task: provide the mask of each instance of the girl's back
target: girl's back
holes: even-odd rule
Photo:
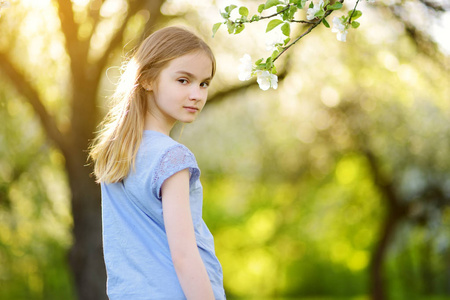
[[[105,118],[102,129],[94,141],[90,154],[95,164],[94,173],[102,188],[103,245],[108,279],[107,285],[108,295],[111,300],[167,299],[172,300],[182,299],[217,300],[225,299],[222,280],[222,269],[214,251],[213,237],[202,219],[202,187],[199,180],[200,172],[194,156],[187,148],[171,139],[169,135],[176,122],[190,123],[194,121],[206,103],[209,85],[215,73],[215,58],[209,46],[193,33],[179,27],[168,27],[157,31],[143,41],[126,65],[114,97],[116,103]]]
[[[155,131],[146,130],[136,157],[135,169],[121,182],[102,185],[103,203],[102,207],[103,219],[103,234],[104,252],[108,275],[108,294],[111,300],[128,296],[132,299],[185,299],[173,265],[164,225],[161,192],[161,185],[168,178],[181,170],[188,168],[190,172],[189,193],[191,211],[198,248],[211,282],[216,299],[223,299],[222,269],[215,255],[213,238],[202,218],[202,187],[199,179],[200,171],[194,156],[186,147],[178,143],[166,135]]]

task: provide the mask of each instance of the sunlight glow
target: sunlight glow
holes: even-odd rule
[[[365,251],[355,251],[347,261],[347,265],[351,271],[359,271],[364,269],[367,267],[369,260],[369,254]]]
[[[321,89],[320,97],[323,103],[324,104],[328,107],[336,107],[340,102],[340,96],[338,91],[332,87],[328,86],[326,86]]]
[[[450,12],[445,12],[447,13],[442,14],[439,20],[434,22],[434,23],[431,28],[431,33],[436,41],[437,41],[442,51],[448,55],[450,54],[450,40],[449,36],[450,22]]]
[[[79,6],[86,6],[89,2],[91,0],[72,0],[72,3]]]
[[[40,8],[44,8],[50,5],[51,5],[51,0],[38,0],[40,1],[32,0],[21,0],[20,4],[26,7]]]
[[[349,184],[353,182],[357,177],[359,169],[358,162],[353,159],[350,157],[346,158],[344,158],[340,160],[336,168],[336,176],[339,183],[344,184]]]
[[[127,3],[123,1],[116,1],[118,0],[113,1],[109,0],[104,3],[101,7],[100,11],[100,15],[105,18],[111,17],[115,14],[119,13],[121,11],[126,9]]]

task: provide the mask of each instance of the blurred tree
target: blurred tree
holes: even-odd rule
[[[352,93],[346,92],[343,98],[348,100],[338,107],[341,113],[337,114],[331,110],[329,115],[334,116],[334,121],[344,127],[340,129],[349,133],[349,145],[339,152],[355,151],[360,153],[366,158],[371,176],[385,204],[386,214],[382,221],[378,239],[375,244],[371,259],[370,282],[371,298],[375,300],[386,300],[388,296],[386,273],[386,253],[394,241],[401,225],[406,222],[422,226],[440,221],[442,212],[450,205],[450,198],[445,174],[449,171],[448,160],[438,160],[434,153],[436,148],[431,147],[428,152],[415,153],[407,141],[416,134],[413,130],[420,130],[412,126],[406,130],[409,134],[402,135],[401,142],[397,148],[398,152],[394,157],[391,152],[385,154],[386,149],[378,149],[376,144],[379,140],[373,141],[370,132],[374,131],[385,130],[383,134],[376,134],[380,138],[389,140],[389,132],[397,128],[403,128],[412,121],[406,121],[413,113],[407,111],[405,107],[398,107],[393,103],[391,108],[386,110],[392,113],[391,118],[398,121],[385,124],[374,121],[370,114],[366,114],[361,108],[361,95],[366,92],[352,90]],[[383,14],[385,19],[395,19],[418,51],[432,60],[446,77],[450,68],[450,60],[431,36],[431,27],[418,20],[433,20],[436,16],[449,10],[445,2],[409,1],[405,3],[377,3],[376,8]],[[418,106],[430,112],[412,124],[423,124],[429,117],[436,122],[435,132],[423,132],[422,138],[426,137],[434,141],[439,141],[440,149],[448,148],[449,140],[441,135],[446,131],[442,126],[446,116],[435,111],[431,97],[428,104],[416,100]],[[346,63],[355,65],[354,70],[362,69],[365,65],[376,62],[365,60],[369,57],[363,54],[362,59],[356,59],[364,48],[363,44],[351,59],[346,59]],[[270,157],[261,163],[273,165],[276,158]],[[392,150],[395,144],[390,141],[382,144]],[[360,87],[362,83],[355,78],[353,84]],[[432,290],[429,280],[425,280],[428,290]],[[332,134],[327,140],[332,140],[335,138]],[[420,187],[411,187],[415,182]],[[414,191],[404,192],[410,188]],[[396,55],[407,55],[401,52]],[[336,140],[336,146],[341,142]],[[217,100],[213,97],[210,102]],[[407,181],[418,180],[413,183]]]
[[[22,97],[31,104],[48,137],[64,156],[71,194],[74,242],[70,254],[70,263],[73,271],[79,299],[92,300],[106,299],[105,288],[105,271],[102,254],[101,236],[100,195],[99,188],[90,176],[91,168],[86,166],[86,151],[101,116],[98,103],[98,96],[101,79],[114,51],[122,48],[124,36],[131,19],[140,13],[148,16],[144,28],[140,28],[141,33],[148,33],[160,20],[161,15],[160,8],[164,1],[140,1],[118,2],[97,0],[89,1],[88,5],[79,5],[75,11],[76,1],[64,0],[56,0],[51,3],[57,8],[61,31],[63,35],[66,54],[58,58],[64,61],[68,56],[70,82],[67,100],[70,122],[58,122],[58,116],[63,110],[51,112],[46,104],[48,100],[45,93],[36,86],[32,76],[25,69],[28,64],[17,57],[12,46],[15,36],[9,41],[5,41],[0,51],[0,69]],[[46,15],[52,13],[51,9],[47,8]],[[119,10],[115,9],[114,4],[119,4]],[[107,12],[111,9],[116,10],[111,14]],[[6,32],[7,28],[2,28],[1,32]],[[1,25],[8,26],[4,20]],[[40,57],[41,61],[48,57]],[[14,33],[20,33],[15,28]],[[50,43],[51,39],[43,42]]]
[[[16,100],[18,96],[14,91],[0,83],[0,117],[2,121],[0,128],[0,204],[0,299],[73,299],[73,291],[71,278],[65,257],[72,238],[66,232],[71,220],[68,204],[68,191],[62,156],[48,142],[30,106]]]
[[[64,42],[64,51],[54,59],[43,57],[34,57],[34,64],[29,59],[36,45],[20,23],[28,12],[17,10],[11,19],[4,11],[0,23],[0,70],[23,98],[32,106],[48,137],[64,156],[71,194],[74,242],[71,252],[70,259],[79,299],[105,299],[105,276],[101,249],[100,196],[98,187],[90,176],[91,169],[85,166],[87,145],[102,114],[99,108],[99,88],[103,74],[116,53],[129,40],[137,41],[136,36],[146,35],[165,20],[161,10],[164,1],[125,1],[99,0],[85,1],[53,0],[45,9],[46,20],[57,16],[58,22],[43,27],[42,31],[49,31],[52,35],[42,35],[44,45],[59,39]],[[271,176],[296,186],[303,178],[307,183],[324,169],[330,172],[332,163],[326,164],[327,157],[338,157],[351,150],[358,151],[367,159],[367,167],[387,202],[392,204],[392,209],[388,211],[378,247],[373,256],[373,295],[380,298],[384,289],[382,282],[383,263],[386,248],[398,223],[411,215],[404,212],[412,209],[411,204],[400,204],[400,196],[390,194],[398,174],[384,172],[384,163],[389,166],[389,156],[364,139],[363,131],[355,127],[365,115],[352,106],[341,105],[339,109],[331,108],[324,116],[335,116],[336,127],[330,128],[323,125],[329,137],[323,140],[323,144],[310,149],[300,151],[295,147],[287,155],[282,151],[298,144],[299,137],[310,144],[313,136],[306,131],[310,124],[301,124],[302,131],[290,140],[286,137],[280,137],[281,142],[265,140],[264,134],[258,138],[265,142],[257,145],[268,150],[253,167],[265,170],[260,175],[261,183],[258,188],[277,199],[275,192],[285,193],[287,198],[297,196],[298,190],[283,189],[270,191],[264,185]],[[289,240],[289,236],[298,232],[294,224],[300,218],[295,215],[296,208],[294,201],[281,204],[283,199],[278,199],[278,206],[288,217],[282,220],[271,212],[270,204],[260,210],[259,204],[252,207],[254,214],[245,230],[252,231],[248,228],[260,228],[252,238],[259,245],[265,245],[254,257],[264,262],[263,268],[273,267],[270,251],[285,251],[290,254],[302,243]],[[415,14],[404,10],[401,4],[386,6],[380,4],[377,9],[398,17],[420,50],[437,61],[444,69],[448,68],[447,58],[442,58],[435,44],[419,24],[405,21]],[[223,88],[211,97],[209,106],[217,104],[238,92],[246,91],[255,81],[235,86],[224,80]],[[64,70],[55,74],[46,74],[45,62],[48,58],[55,65],[67,65],[69,74]],[[320,157],[317,167],[303,165],[288,157]],[[428,10],[437,12],[449,9],[427,1],[410,1],[424,7]],[[427,184],[417,203],[421,205],[428,201],[432,185]],[[54,83],[66,91],[55,97],[63,104],[57,106],[51,90]],[[281,223],[280,235],[282,239],[277,241],[272,236],[271,225]],[[274,287],[261,279],[260,285],[269,293],[274,292]],[[333,90],[323,88],[326,101],[332,101]],[[261,267],[249,254],[249,261],[256,273]],[[231,229],[222,236],[236,238],[240,235]],[[358,93],[341,98],[361,101]],[[433,207],[446,203],[442,198],[434,197],[441,200],[431,201]],[[390,131],[401,122],[376,135],[389,136]],[[285,59],[286,66],[293,71],[297,65]],[[245,281],[235,285],[237,290],[247,289]],[[273,268],[273,280],[284,271]],[[295,264],[286,268],[299,276]],[[256,201],[262,199],[260,194],[249,192]],[[189,18],[187,11],[173,17]],[[273,240],[275,245],[272,250],[265,246]],[[249,162],[256,155],[255,151],[247,156]],[[377,129],[378,124],[370,122],[370,128]],[[286,284],[297,283],[295,276]],[[42,67],[38,72],[34,67],[38,64]],[[289,286],[293,293],[298,291],[295,287]],[[434,16],[430,14],[426,16],[430,21]],[[368,59],[364,52],[360,59]],[[308,57],[313,61],[314,55],[310,53]],[[285,265],[293,261],[286,258]],[[245,256],[240,261],[247,264]],[[359,53],[353,53],[352,57],[358,57]],[[312,270],[318,265],[310,264]],[[311,74],[316,66],[311,65]],[[209,34],[210,23],[206,28]],[[293,100],[300,101],[296,95]],[[284,161],[279,159],[281,153]],[[315,258],[314,252],[310,257]]]

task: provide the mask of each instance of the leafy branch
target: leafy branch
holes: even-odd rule
[[[274,49],[271,55],[264,59],[257,60],[251,68],[247,66],[243,68],[247,73],[239,78],[248,78],[254,75],[260,76],[262,74],[272,82],[277,80],[273,76],[277,73],[274,62],[301,39],[322,23],[325,27],[330,28],[330,25],[326,19],[333,11],[342,9],[344,0],[338,0],[332,4],[329,0],[320,0],[320,2],[313,2],[319,0],[268,0],[264,3],[259,5],[257,11],[259,12],[250,17],[248,8],[244,6],[228,5],[221,14],[225,21],[214,24],[212,30],[214,36],[222,25],[226,25],[229,34],[240,34],[245,28],[245,24],[256,22],[267,19],[272,19],[268,22],[265,33],[269,32],[279,26],[284,37],[282,41],[278,41],[273,44]],[[345,42],[349,27],[356,28],[360,25],[356,20],[362,15],[361,11],[356,9],[361,0],[357,0],[353,9],[346,15],[334,18],[332,31],[337,33],[337,40]],[[291,41],[291,23],[299,23],[309,27],[304,32]],[[303,9],[307,11],[305,20],[295,18],[296,14]],[[238,7],[239,17],[232,19],[231,14]],[[275,7],[276,12],[268,15],[262,14]],[[248,63],[248,58],[244,58],[245,63]],[[309,6],[305,5],[310,1]],[[371,2],[374,0],[366,0]]]

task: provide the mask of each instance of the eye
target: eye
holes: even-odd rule
[[[203,82],[199,85],[203,88],[208,88],[209,86],[209,82]]]
[[[180,78],[179,80],[178,78],[178,82],[179,82],[184,85],[188,83],[188,80],[184,78]]]

